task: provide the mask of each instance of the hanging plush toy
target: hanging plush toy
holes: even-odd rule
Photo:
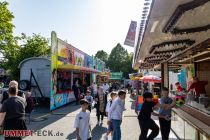
[[[159,102],[158,99],[158,95],[153,95],[153,101],[155,104],[155,105]]]
[[[141,111],[141,110],[143,103],[143,96],[138,96],[136,101],[135,112]]]
[[[181,95],[177,95],[176,98],[176,104],[177,106],[181,106],[185,104],[185,97]]]

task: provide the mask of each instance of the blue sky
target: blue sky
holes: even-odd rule
[[[70,44],[91,55],[93,55],[99,50],[104,50],[110,54],[112,48],[119,42],[130,52],[131,52],[135,49],[130,47],[123,45],[131,20],[137,21],[138,23],[141,19],[141,15],[143,0],[7,0],[9,3],[9,10],[13,13],[15,17],[13,23],[15,26],[14,35],[20,35],[22,32],[28,35],[32,35],[32,33],[38,33],[45,37],[50,38],[51,31],[56,31],[58,37],[63,40],[67,40]]]

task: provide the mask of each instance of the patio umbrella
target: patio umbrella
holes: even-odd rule
[[[161,78],[157,76],[151,75],[145,75],[147,76],[143,76],[143,77],[139,79],[144,82],[148,82],[161,83]]]

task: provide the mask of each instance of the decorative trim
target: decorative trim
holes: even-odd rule
[[[173,34],[177,34],[192,33],[204,31],[208,31],[206,30],[210,29],[210,24],[208,24],[208,25],[200,27],[191,28],[187,29],[183,29],[175,28],[170,32]]]
[[[187,55],[189,51],[192,51],[192,53],[199,52],[197,51],[202,51],[202,50],[207,48],[207,47],[210,43],[210,38],[207,39],[200,43],[194,46],[192,46],[189,48],[188,48],[182,52],[166,60],[165,62],[170,62],[175,60],[178,59],[185,57],[189,57]]]
[[[168,33],[169,31],[174,34],[182,33],[186,33],[199,32],[205,30],[210,29],[210,25],[207,25],[202,27],[198,27],[190,29],[179,29],[175,28],[175,26],[177,22],[185,12],[193,9],[200,6],[205,4],[206,3],[210,1],[208,0],[195,0],[193,1],[192,1],[188,3],[183,4],[178,6],[173,14],[170,18],[167,23],[164,27],[162,31],[165,33]]]
[[[180,40],[172,41],[164,42],[160,44],[152,46],[149,51],[150,54],[153,53],[156,48],[165,47],[166,45],[177,44],[181,44],[185,43],[189,46],[190,46],[195,43],[195,40],[185,39],[187,40]],[[179,50],[182,48],[176,48],[170,51],[167,52],[170,52]]]

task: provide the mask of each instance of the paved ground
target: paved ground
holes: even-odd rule
[[[37,117],[36,118],[40,115],[44,116],[45,120],[43,121],[39,121],[35,122],[33,121],[29,124],[28,125],[28,129],[33,130],[39,130],[43,131],[43,134],[48,134],[44,131],[51,131],[52,129],[53,135],[59,134],[57,133],[64,134],[61,136],[44,136],[40,133],[39,135],[38,133],[32,136],[24,138],[24,140],[71,140],[76,139],[76,134],[74,129],[73,126],[75,115],[80,111],[79,106],[78,106],[71,104],[69,105],[64,107],[57,110],[52,113],[45,109],[39,110],[38,110],[33,114]],[[126,111],[124,112],[124,116],[122,124],[122,140],[137,140],[140,133],[140,131],[137,119],[133,109],[134,107],[134,101],[128,97],[127,96],[126,103]],[[92,136],[93,140],[101,140],[106,131],[106,119],[105,119],[103,124],[99,126],[96,125],[96,122],[95,109],[94,109],[91,114],[91,116]],[[170,136],[171,140],[176,140],[176,138],[172,131]],[[161,136],[158,136],[156,140],[161,140]]]

